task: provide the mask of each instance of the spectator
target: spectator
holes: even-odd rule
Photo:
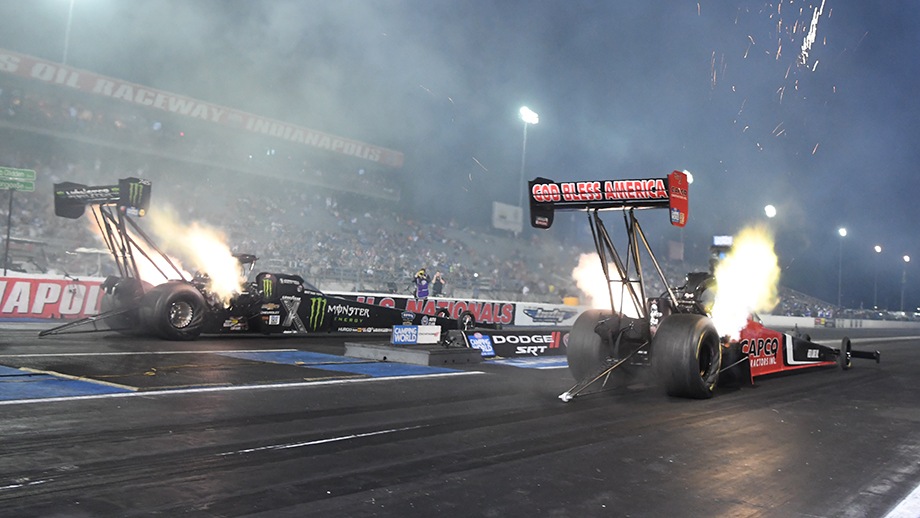
[[[444,286],[446,282],[443,277],[441,272],[437,271],[432,281],[432,297],[438,297],[442,295]]]
[[[415,298],[426,299],[429,295],[429,287],[431,279],[427,273],[425,268],[421,268],[415,275],[414,280],[416,288]]]

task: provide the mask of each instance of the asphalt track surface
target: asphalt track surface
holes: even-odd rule
[[[917,516],[909,496],[920,483],[920,339],[909,332],[849,331],[856,348],[881,350],[882,363],[856,359],[852,370],[829,369],[761,380],[753,387],[722,389],[710,401],[671,399],[652,383],[561,401],[557,397],[574,383],[567,369],[495,361],[434,369],[343,358],[344,342],[358,340],[341,336],[220,338],[178,343],[103,333],[37,338],[37,326],[0,324],[0,465],[0,516],[267,516],[431,516],[830,517]],[[840,338],[841,331],[812,332],[815,341]]]

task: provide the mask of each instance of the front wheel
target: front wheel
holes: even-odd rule
[[[670,396],[698,399],[711,398],[718,380],[721,365],[721,346],[719,336],[710,318],[695,314],[674,314],[663,319],[653,340],[652,347],[652,358],[659,378]]]
[[[458,316],[457,321],[458,329],[466,331],[470,330],[476,327],[476,321],[474,315],[469,311],[462,311]]]
[[[182,281],[170,281],[155,287],[146,294],[141,301],[140,308],[141,321],[149,331],[166,340],[182,341],[193,340],[199,336],[202,331],[207,306],[204,297],[194,286]]]
[[[848,337],[844,337],[842,341],[838,356],[838,362],[842,370],[849,370],[852,366],[852,348],[850,339]]]

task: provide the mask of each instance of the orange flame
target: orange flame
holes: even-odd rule
[[[179,279],[180,276],[159,253],[149,248],[139,236],[129,230],[126,232],[144,254],[134,254],[139,278],[153,286],[161,284],[172,279]],[[99,227],[93,219],[87,219],[88,227],[101,245],[106,246],[105,240]],[[180,271],[184,279],[191,279],[192,275],[184,269],[180,261],[172,256],[168,257]]]
[[[226,242],[225,236],[219,231],[199,222],[193,222],[187,226],[180,223],[170,211],[158,211],[148,217],[153,230],[157,234],[164,250],[182,257],[199,271],[207,274],[210,279],[207,289],[215,294],[226,305],[233,296],[243,291],[242,285],[246,281],[241,276],[240,266]]]
[[[736,337],[746,324],[750,313],[771,311],[778,303],[778,286],[780,274],[777,257],[774,251],[772,235],[764,226],[744,228],[734,239],[732,249],[716,268],[715,274],[718,288],[712,312],[712,320],[720,335]]]
[[[193,275],[186,270],[182,261],[174,256],[181,256],[185,263],[192,265],[197,271],[207,274],[210,280],[207,288],[225,304],[235,295],[242,292],[245,280],[241,275],[240,265],[230,250],[222,233],[199,222],[193,222],[188,225],[181,224],[169,210],[157,210],[146,217],[159,240],[159,245],[186,280],[191,280]],[[171,279],[181,278],[161,255],[144,244],[143,240],[129,231],[128,234],[150,259],[141,254],[135,254],[139,278],[152,285],[159,285]],[[104,240],[97,225],[89,224],[95,236],[104,244]]]
[[[596,309],[611,309],[610,296],[607,285],[607,281],[602,270],[599,256],[595,253],[580,255],[578,265],[572,270],[572,277],[575,281],[577,286],[590,301],[590,305]],[[628,295],[624,293],[624,297],[620,297],[622,283],[618,280],[614,280],[611,284],[614,296],[614,305],[618,304],[622,301],[623,308],[612,308],[628,316],[635,318],[639,317],[639,312]],[[615,271],[614,264],[609,264],[609,270]]]

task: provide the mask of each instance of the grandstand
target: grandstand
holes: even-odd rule
[[[418,266],[443,271],[447,280],[446,293],[518,300],[525,298],[558,300],[574,293],[569,276],[575,256],[546,240],[520,243],[478,229],[412,220],[399,210],[401,154],[358,143],[362,149],[378,149],[374,154],[326,150],[293,142],[284,131],[274,131],[262,117],[243,113],[236,124],[216,124],[107,95],[7,73],[0,73],[0,165],[37,170],[38,176],[35,193],[17,193],[12,220],[13,236],[38,240],[43,244],[33,250],[16,249],[16,267],[79,275],[104,275],[112,273],[96,254],[77,254],[73,251],[90,243],[100,246],[84,222],[56,219],[53,215],[51,184],[65,180],[105,185],[120,177],[137,176],[152,179],[158,206],[170,205],[184,221],[201,221],[224,231],[234,250],[252,252],[262,257],[262,267],[298,272],[324,289],[388,291],[403,292]],[[118,85],[118,80],[89,74],[96,80]],[[546,248],[546,254],[533,254],[535,246]],[[247,129],[243,115],[257,122]],[[155,89],[132,85],[133,91]]]
[[[53,217],[52,184],[66,180],[89,184],[107,184],[130,175],[153,180],[156,207],[175,211],[182,221],[198,221],[223,231],[234,252],[254,253],[261,258],[260,267],[297,273],[326,291],[364,291],[406,294],[418,267],[444,272],[447,296],[554,302],[579,294],[570,275],[584,250],[561,244],[550,233],[514,239],[496,229],[472,228],[456,221],[444,225],[413,219],[400,209],[401,191],[401,153],[345,139],[352,146],[345,152],[307,144],[292,137],[294,125],[271,126],[270,120],[224,108],[240,116],[223,125],[108,95],[0,71],[0,166],[37,170],[36,192],[16,193],[12,220],[11,267],[24,271],[47,272],[77,276],[102,276],[114,273],[111,265],[92,250],[103,247],[84,222]],[[783,302],[776,313],[822,316],[832,314],[832,305],[783,289]],[[707,268],[666,262],[662,264],[672,285],[682,284],[685,273]],[[650,296],[660,294],[664,288],[648,274]],[[6,220],[6,204],[0,204],[0,213]],[[132,84],[133,89],[156,90]]]

